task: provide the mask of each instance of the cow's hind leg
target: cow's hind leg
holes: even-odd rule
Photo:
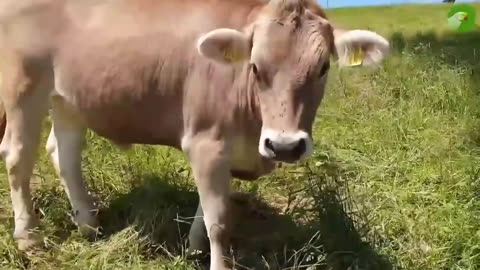
[[[203,215],[203,210],[200,202],[199,202],[196,213],[191,226],[188,237],[189,241],[188,253],[193,256],[199,254],[196,252],[200,252],[200,254],[206,254],[209,250],[209,243],[205,225]]]
[[[4,64],[2,72],[3,77],[0,95],[6,114],[6,128],[3,140],[0,145],[0,154],[5,161],[9,181],[15,228],[14,237],[17,241],[20,250],[27,249],[41,242],[41,236],[33,231],[38,224],[38,220],[34,213],[30,190],[30,179],[36,159],[40,140],[41,126],[48,107],[48,89],[50,89],[51,75],[51,70],[47,60],[37,60],[25,59],[13,53],[3,55],[2,64]]]
[[[85,135],[86,129],[77,116],[68,106],[60,96],[54,96],[52,99],[52,127],[47,141],[46,148],[59,178],[64,187],[73,209],[75,223],[78,225],[81,232],[89,236],[94,236],[98,225],[96,216],[97,212],[94,206],[93,200],[87,191],[83,179],[81,169],[81,155],[85,140]]]

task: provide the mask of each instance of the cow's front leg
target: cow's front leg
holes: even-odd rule
[[[201,206],[203,209],[205,226],[210,244],[210,270],[228,269],[224,260],[230,239],[230,226],[231,222],[230,215],[230,183],[231,178],[226,150],[224,142],[202,138],[191,145],[189,152],[189,156],[200,199]]]

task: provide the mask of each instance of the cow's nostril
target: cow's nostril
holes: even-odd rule
[[[272,141],[270,139],[266,138],[264,144],[265,142],[265,147],[270,150],[274,152],[275,151],[274,148]]]
[[[306,149],[306,142],[304,138],[300,139],[298,143],[293,150],[293,154],[295,157],[299,157],[303,154],[305,153]]]

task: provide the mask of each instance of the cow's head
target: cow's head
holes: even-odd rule
[[[325,18],[323,11],[311,0],[271,0],[257,15],[255,20],[243,31],[222,28],[214,30],[202,36],[198,41],[197,48],[200,54],[213,60],[227,64],[243,63],[249,65],[249,78],[254,80],[262,118],[262,129],[259,144],[259,152],[263,157],[284,162],[294,162],[309,155],[312,151],[312,127],[317,109],[322,99],[329,69],[331,56],[337,58],[339,66],[345,67],[357,64],[367,65],[376,64],[383,60],[389,50],[389,42],[376,33],[365,30],[345,30],[335,29]]]

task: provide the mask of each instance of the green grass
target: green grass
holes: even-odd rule
[[[318,269],[423,269],[467,270],[480,269],[480,32],[459,35],[448,32],[445,18],[450,5],[419,6],[404,6],[329,10],[329,17],[341,26],[372,29],[388,37],[393,43],[394,53],[381,69],[332,70],[326,97],[320,109],[315,127],[316,146],[313,159],[298,167],[287,167],[255,183],[235,183],[235,189],[240,192],[236,199],[237,215],[242,222],[236,226],[234,241],[235,258],[240,264],[257,269],[284,269],[316,264]],[[185,260],[184,251],[189,219],[194,213],[198,199],[188,165],[178,152],[162,147],[138,146],[125,153],[93,134],[89,134],[89,145],[84,154],[84,171],[90,190],[98,198],[105,235],[95,242],[90,242],[78,235],[69,217],[70,208],[65,195],[42,148],[41,159],[35,170],[34,185],[35,204],[42,218],[42,229],[48,237],[47,248],[34,254],[22,254],[16,250],[12,238],[13,225],[7,180],[0,183],[0,234],[0,269],[194,269],[196,263]],[[6,179],[3,167],[0,174]],[[474,7],[480,12],[479,3]]]

